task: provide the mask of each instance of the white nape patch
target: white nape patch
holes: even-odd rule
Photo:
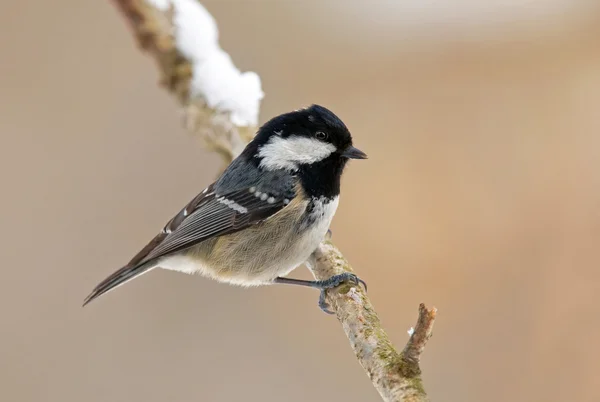
[[[191,84],[191,96],[202,96],[210,107],[223,112],[230,113],[232,123],[238,126],[257,126],[260,102],[264,96],[259,76],[253,72],[240,72],[233,63],[230,56],[219,46],[217,24],[209,12],[196,0],[147,0],[151,5],[166,13],[172,6],[173,12],[173,30],[177,48],[191,63],[193,74]]]
[[[323,142],[314,138],[296,136],[292,136],[285,138],[277,136],[272,136],[268,142],[259,148],[258,156],[261,158],[260,166],[271,170],[282,169],[293,171],[298,170],[300,164],[311,164],[323,160],[336,151],[336,147],[332,144]]]
[[[246,208],[231,200],[229,200],[223,197],[221,197],[217,198],[218,203],[219,202],[226,205],[232,209],[238,212],[243,214],[248,212],[247,208]]]

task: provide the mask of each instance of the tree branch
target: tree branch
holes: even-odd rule
[[[240,73],[218,44],[218,32],[212,16],[195,0],[112,0],[127,20],[140,46],[156,60],[162,77],[161,83],[183,107],[186,128],[204,139],[208,148],[222,155],[225,163],[229,163],[251,139],[256,131],[259,105],[263,96],[258,76],[252,72]],[[430,336],[437,309],[428,309],[421,303],[417,323],[404,350],[398,354],[382,328],[380,321],[363,288],[352,284],[344,284],[328,292],[327,300],[341,324],[360,363],[367,373],[384,401],[426,401],[427,397],[422,384],[419,359]],[[307,263],[316,278],[321,280],[352,269],[339,250],[329,241],[324,241]]]
[[[418,320],[414,330],[408,331],[412,334],[402,353],[398,353],[388,338],[370,301],[362,287],[349,284],[343,284],[333,291],[328,292],[327,300],[336,314],[361,365],[365,370],[384,401],[428,401],[422,382],[419,361],[427,341],[431,336],[434,321],[437,309],[426,309],[424,304],[420,304]],[[315,277],[319,279],[325,279],[345,271],[352,272],[352,268],[339,250],[330,241],[324,241],[315,252],[308,264]]]

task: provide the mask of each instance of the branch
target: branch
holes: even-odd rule
[[[226,164],[240,153],[256,132],[260,102],[263,96],[259,77],[253,72],[241,73],[233,64],[228,54],[219,47],[216,23],[210,14],[195,0],[112,0],[127,20],[140,46],[156,60],[162,77],[161,83],[183,107],[186,128],[204,139],[208,148],[222,155]],[[398,353],[383,330],[379,319],[362,287],[344,283],[336,289],[328,292],[327,300],[342,326],[360,363],[367,373],[384,401],[426,401],[427,397],[422,384],[419,360],[427,341],[431,336],[436,309],[429,310],[421,303],[418,321],[403,352]],[[316,278],[321,280],[352,269],[339,250],[330,241],[324,241],[307,263]]]
[[[196,0],[113,0],[131,27],[140,47],[155,58],[161,75],[160,83],[183,105],[185,126],[190,131],[197,134],[205,141],[207,148],[221,154],[227,164],[240,153],[248,142],[252,139],[256,130],[260,101],[263,96],[259,76],[252,72],[240,73],[226,53],[218,46],[218,33],[214,19]]]
[[[410,338],[402,353],[398,353],[388,338],[370,301],[362,287],[349,284],[343,284],[334,291],[328,292],[327,299],[341,324],[359,361],[384,401],[428,401],[422,382],[419,362],[426,343],[431,336],[437,309],[426,309],[424,304],[420,305],[417,325],[410,332]],[[330,242],[325,240],[315,252],[308,264],[315,277],[322,280],[345,271],[352,272],[352,268],[339,250]]]

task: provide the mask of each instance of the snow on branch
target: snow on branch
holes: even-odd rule
[[[162,76],[161,82],[177,99],[183,105],[185,126],[190,131],[198,134],[205,141],[208,148],[217,152],[228,162],[240,153],[256,131],[260,102],[264,95],[258,75],[252,72],[241,73],[235,66],[228,54],[221,49],[218,43],[218,31],[215,21],[202,5],[195,0],[113,0],[125,17],[142,48],[155,58]]]
[[[209,107],[230,113],[231,122],[237,126],[256,126],[258,122],[259,107],[263,94],[259,76],[253,72],[242,73],[236,68],[228,54],[220,48],[218,41],[218,28],[213,18],[203,6],[195,0],[149,0],[158,10],[171,13],[171,19],[176,47],[191,64],[192,68],[192,78],[190,84],[190,96],[202,96]]]
[[[213,18],[197,0],[112,0],[124,16],[142,48],[156,60],[162,77],[161,82],[183,107],[186,128],[204,139],[208,148],[220,153],[226,164],[240,153],[256,132],[260,103],[264,95],[258,75],[252,72],[239,72],[228,54],[219,47],[217,25]],[[427,397],[422,384],[419,360],[432,330],[436,310],[420,305],[418,321],[403,352],[397,352],[382,328],[380,321],[363,288],[349,284],[344,284],[328,292],[327,299],[348,338],[357,358],[384,401],[426,401]],[[339,250],[330,241],[324,241],[307,263],[316,279],[324,279],[352,269]]]

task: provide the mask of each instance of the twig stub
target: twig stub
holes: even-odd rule
[[[420,357],[423,352],[427,342],[432,335],[434,321],[436,317],[437,311],[435,307],[431,309],[427,309],[425,305],[422,302],[419,307],[419,315],[417,323],[402,353],[404,359],[407,363],[419,365]]]

